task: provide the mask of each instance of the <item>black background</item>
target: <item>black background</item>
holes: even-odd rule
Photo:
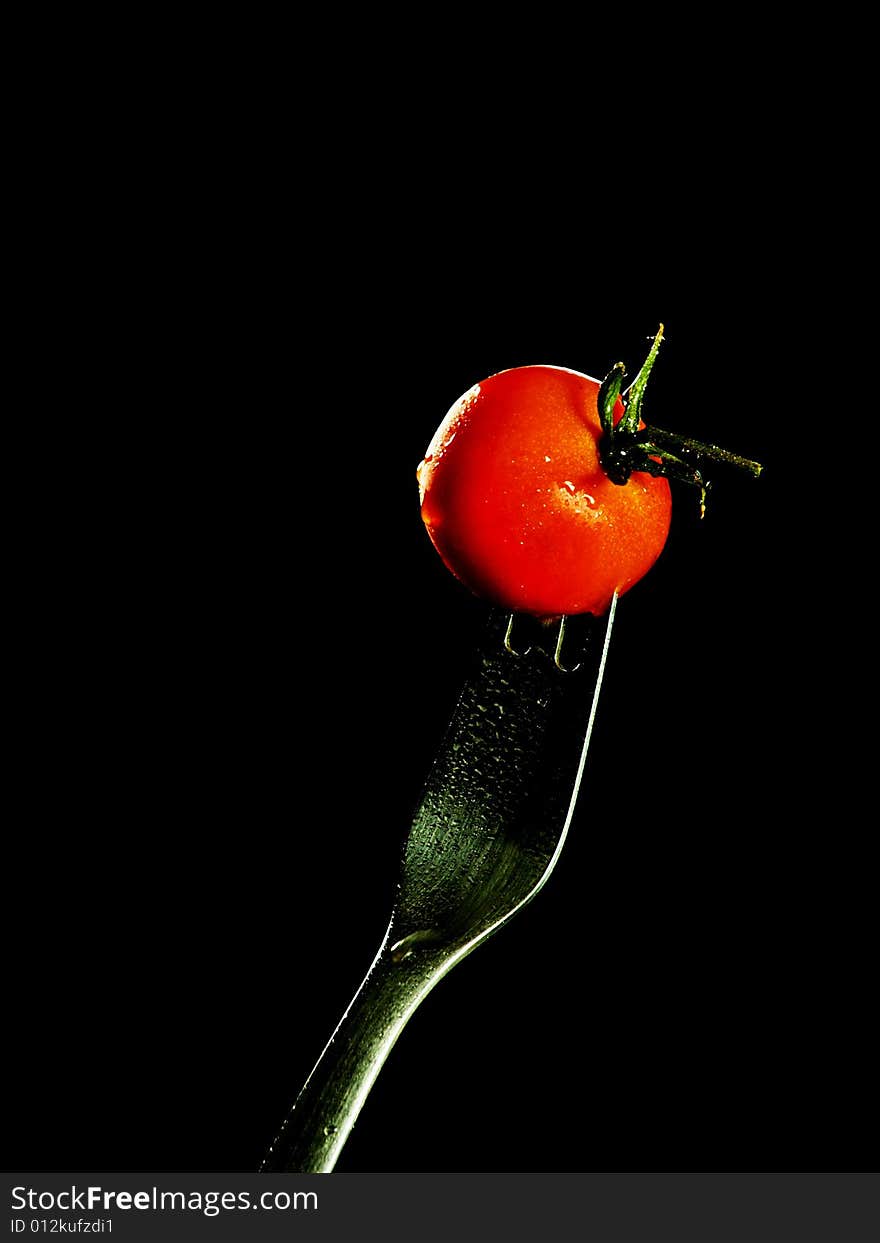
[[[53,241],[44,328],[16,473],[23,492],[12,534],[24,576],[14,604],[22,633],[11,662],[22,689],[10,759],[15,785],[5,874],[11,1169],[52,1170],[253,1170],[380,944],[393,898],[398,850],[484,613],[437,559],[420,523],[414,470],[446,408],[470,385],[501,368],[542,361],[601,375],[620,357],[635,371],[660,320],[667,333],[646,399],[650,419],[765,462],[761,481],[717,474],[704,522],[691,492],[679,489],[669,544],[656,568],[621,604],[579,811],[559,866],[536,902],[442,982],[414,1016],[375,1087],[337,1168],[344,1171],[492,1171],[870,1169],[872,1162],[871,880],[867,822],[854,782],[866,755],[852,707],[861,628],[847,610],[857,565],[828,452],[840,356],[831,264],[803,263],[791,148],[735,169],[745,145],[725,129],[709,151],[673,117],[682,157],[665,145],[649,168],[637,126],[611,159],[598,133],[580,160],[625,165],[616,184],[582,175],[565,136],[539,147],[490,109],[470,147],[439,118],[416,145],[377,122],[317,143],[300,117],[284,151],[218,125],[144,167],[118,165],[111,207]],[[773,173],[776,196],[755,194]]]

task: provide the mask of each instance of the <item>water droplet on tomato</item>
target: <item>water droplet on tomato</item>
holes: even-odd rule
[[[563,480],[563,485],[569,492],[573,495],[576,490],[574,483],[568,480]]]

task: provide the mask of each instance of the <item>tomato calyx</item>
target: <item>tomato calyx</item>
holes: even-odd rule
[[[602,436],[599,446],[600,461],[607,476],[616,485],[625,485],[634,471],[684,482],[699,487],[701,518],[705,513],[706,494],[711,483],[704,479],[700,466],[710,462],[748,471],[756,478],[762,473],[762,464],[733,453],[716,445],[703,442],[644,423],[640,416],[645,388],[663,339],[664,327],[661,323],[643,365],[629,388],[621,391],[627,370],[622,362],[616,363],[602,382],[597,397]],[[619,402],[623,404],[623,413],[615,422],[615,413]]]

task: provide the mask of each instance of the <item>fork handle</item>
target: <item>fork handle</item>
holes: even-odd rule
[[[316,1173],[331,1172],[373,1085],[396,1040],[418,1005],[456,960],[434,945],[419,945],[397,961],[391,951],[391,925],[371,967],[311,1073],[259,1169],[261,1173],[285,1172]]]

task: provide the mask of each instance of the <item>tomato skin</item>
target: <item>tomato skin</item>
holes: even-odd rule
[[[453,404],[436,432],[418,470],[422,514],[429,536],[446,565],[472,592],[506,608],[543,617],[606,612],[615,591],[624,594],[649,571],[665,545],[671,518],[671,495],[668,480],[635,471],[624,485],[613,484],[599,463],[600,420],[596,401],[601,382],[581,373],[555,366],[527,366],[500,372],[477,384]]]

